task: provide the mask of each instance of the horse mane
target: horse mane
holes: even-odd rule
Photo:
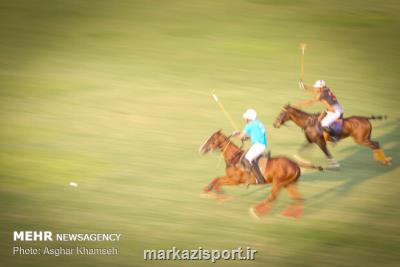
[[[309,113],[298,108],[294,107],[289,104],[286,104],[284,108],[286,109],[290,109],[295,111],[304,115],[311,116],[318,116],[322,113],[318,112],[314,113]]]
[[[288,104],[283,108],[287,111],[297,117],[303,117],[303,119],[306,119],[305,123],[302,125],[297,125],[300,127],[304,130],[307,126],[316,125],[314,124],[318,123],[318,118],[320,115],[320,113],[308,113],[298,108],[294,107],[289,104]]]

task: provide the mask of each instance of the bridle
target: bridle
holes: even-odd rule
[[[285,124],[286,122],[286,121],[284,122],[283,120],[284,116],[288,115],[288,111],[287,108],[283,107],[282,110],[283,112],[279,115],[278,119],[279,119],[280,126],[282,126],[289,127]]]

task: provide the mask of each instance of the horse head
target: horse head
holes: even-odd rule
[[[282,107],[281,111],[277,117],[274,123],[273,124],[274,128],[280,128],[280,126],[285,124],[288,120],[290,120],[289,112],[291,108],[290,104],[288,104],[283,107]]]
[[[229,139],[229,138],[222,133],[221,130],[219,130],[211,135],[200,147],[199,149],[199,153],[204,154],[205,154],[216,149],[217,148],[221,148],[221,147],[226,140]]]

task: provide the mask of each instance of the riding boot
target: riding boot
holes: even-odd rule
[[[251,164],[247,159],[243,157],[241,161],[241,164],[245,171],[246,181],[246,187],[248,190],[250,183],[250,176],[252,171],[251,168]]]
[[[245,158],[242,159],[242,164],[245,170],[249,172],[251,172],[252,166],[251,162],[249,161]]]
[[[265,181],[264,177],[259,168],[258,164],[256,162],[252,162],[251,166],[252,168],[252,170],[255,175],[257,184],[261,184],[265,183]]]

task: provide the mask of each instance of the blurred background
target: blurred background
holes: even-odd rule
[[[207,261],[143,261],[143,249],[168,249],[174,246],[180,248],[231,249],[248,246],[258,251],[255,261],[219,261],[220,266],[396,266],[400,260],[399,205],[400,112],[398,108],[400,97],[398,81],[400,54],[400,8],[398,1],[356,0],[342,1],[292,0],[191,0],[77,1],[39,0],[25,1],[0,1],[0,204],[0,253],[4,266],[178,266],[189,264],[200,266],[213,265]],[[267,197],[270,185],[247,189],[243,186],[225,188],[234,200],[222,203],[198,197],[202,188],[215,177],[223,173],[223,166],[217,167],[218,153],[202,156],[197,153],[198,147],[212,132],[221,129],[228,134],[234,131],[211,97],[214,89],[238,125],[244,125],[240,115],[249,107],[255,108],[267,128],[269,144],[273,154],[293,155],[304,140],[301,130],[289,122],[289,128],[275,129],[271,125],[284,104],[297,102],[310,96],[298,88],[301,41],[308,44],[305,57],[305,79],[308,84],[324,78],[343,104],[346,116],[355,115],[388,114],[388,121],[374,121],[373,139],[379,140],[388,155],[393,157],[393,166],[385,167],[373,161],[371,151],[346,140],[330,150],[342,164],[341,172],[304,173],[297,186],[306,199],[304,217],[297,221],[282,217],[278,214],[290,201],[283,191],[270,215],[257,222],[248,215],[248,208]],[[11,256],[13,230],[50,230],[54,232],[118,232],[123,234],[118,256]],[[314,148],[309,155],[314,162],[324,162],[323,154]],[[37,247],[71,244],[43,243],[31,244]],[[307,109],[318,112],[322,105]],[[79,187],[68,186],[75,181]]]

